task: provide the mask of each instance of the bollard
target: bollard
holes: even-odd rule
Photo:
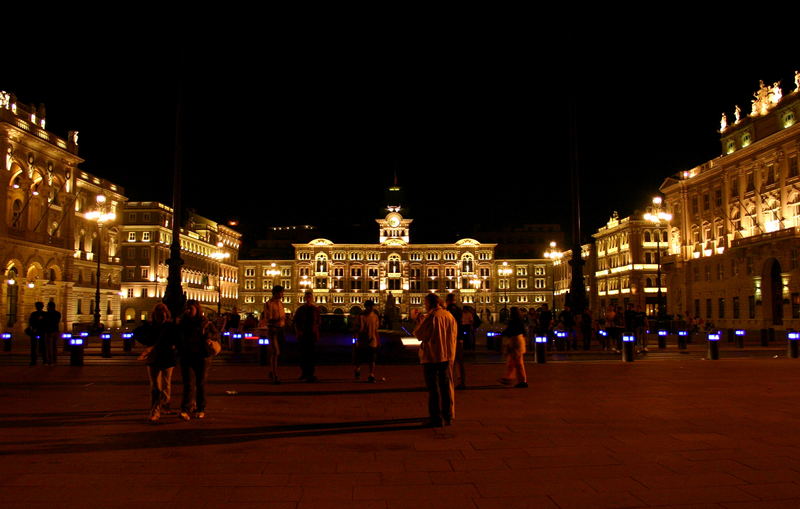
[[[243,335],[240,333],[233,333],[231,336],[231,348],[232,352],[237,354],[241,353],[242,349],[242,339]]]
[[[775,333],[775,329],[773,328],[769,328],[768,331],[768,341],[770,342],[774,342],[776,338]]]
[[[663,330],[658,330],[658,348],[661,349],[665,349],[667,345],[666,346],[666,341],[668,333],[668,332],[669,331],[661,329]]]
[[[556,331],[555,334],[557,338],[556,351],[566,351],[566,344],[568,335],[567,331]]]
[[[111,333],[100,333],[101,347],[101,356],[104,358],[112,358],[111,351]]]
[[[486,333],[486,341],[488,350],[498,350],[497,346],[497,341],[496,337],[501,335],[500,333],[491,331]],[[354,338],[353,342],[356,343],[356,338]]]
[[[788,356],[791,358],[798,358],[800,351],[798,343],[800,342],[800,332],[787,332],[788,348]]]
[[[10,352],[12,348],[12,334],[10,333],[2,333],[3,349],[3,351],[8,352]]]
[[[123,352],[132,352],[134,342],[133,333],[128,332],[122,334],[123,344]]]
[[[689,335],[689,331],[684,330],[680,330],[679,332],[678,330],[678,348],[684,351],[687,347],[687,339]]]
[[[83,366],[84,362],[84,343],[85,341],[83,337],[79,337],[75,338],[70,338],[70,366]]]
[[[707,357],[711,360],[719,360],[719,345],[720,333],[709,333],[707,337],[708,343],[708,353]]]
[[[746,335],[746,331],[741,329],[738,329],[734,331],[735,339],[737,348],[744,348],[744,339]]]
[[[63,344],[63,351],[65,352],[69,352],[70,350],[70,341],[72,337],[72,333],[62,333],[61,338],[62,336]]]
[[[727,342],[730,343],[734,343],[736,339],[735,332],[735,331],[736,330],[728,328],[730,329],[727,329]]]
[[[622,360],[625,362],[634,362],[634,355],[635,335],[631,334],[622,334]]]
[[[535,336],[535,357],[536,363],[541,364],[546,363],[546,358],[547,336]]]
[[[261,337],[258,339],[259,351],[259,365],[264,366],[268,365],[268,353],[269,339],[265,337]],[[352,339],[355,341],[355,338]]]
[[[769,342],[768,333],[767,329],[761,329],[760,332],[761,342],[761,346],[765,347],[769,346]]]

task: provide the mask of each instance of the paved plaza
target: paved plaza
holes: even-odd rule
[[[694,358],[648,359],[626,364],[615,360],[528,364],[530,389],[510,389],[496,383],[504,368],[501,364],[469,365],[469,390],[458,393],[455,425],[440,430],[419,427],[426,408],[420,367],[408,365],[380,366],[378,375],[387,379],[377,384],[352,382],[348,365],[319,367],[320,384],[293,382],[297,367],[284,367],[284,385],[267,385],[265,367],[218,362],[212,367],[207,419],[184,422],[171,414],[155,426],[145,423],[148,392],[144,367],[130,362],[55,368],[0,365],[0,429],[0,506],[6,509],[48,507],[130,507],[351,508],[613,508],[656,507],[709,508],[798,508],[800,499],[800,361],[783,357],[707,361]],[[180,397],[180,384],[174,384],[174,402]]]

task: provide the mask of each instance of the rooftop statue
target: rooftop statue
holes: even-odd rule
[[[727,117],[725,113],[723,112],[721,117],[720,124],[720,132],[724,132],[726,130],[728,126]]]
[[[737,105],[736,104],[735,111],[735,123],[737,123],[738,124],[741,120],[741,108]]]
[[[795,70],[795,74],[794,77],[795,87],[796,87],[794,91],[795,93],[799,91],[800,91],[800,71]]]
[[[782,90],[780,86],[780,82],[774,82],[773,86],[769,87],[770,101],[773,105],[779,103],[782,97]]]

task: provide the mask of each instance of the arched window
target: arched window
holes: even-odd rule
[[[316,267],[315,272],[320,273],[327,273],[327,262],[328,264],[327,257],[323,254],[321,254],[316,256]]]
[[[649,231],[645,231],[644,234],[644,241],[646,242],[650,242],[651,240],[651,236]]]
[[[391,274],[399,274],[401,265],[399,255],[390,255],[388,261],[388,272]]]
[[[474,260],[471,254],[467,254],[462,257],[462,273],[474,273]]]

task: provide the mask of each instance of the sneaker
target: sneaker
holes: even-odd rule
[[[513,387],[518,388],[528,388],[528,383],[526,382],[519,382]]]
[[[196,419],[204,419],[205,417],[205,413],[201,411],[199,412],[195,412],[194,417]]]
[[[191,420],[191,417],[189,413],[185,411],[181,411],[179,415],[179,416],[182,420],[187,421]]]

